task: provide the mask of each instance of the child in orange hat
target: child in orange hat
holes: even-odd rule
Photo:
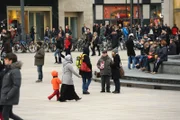
[[[57,100],[58,100],[60,93],[59,91],[60,87],[61,82],[62,83],[60,79],[58,77],[58,72],[56,71],[52,71],[51,73],[53,77],[53,79],[51,81],[52,87],[53,85],[53,90],[54,90],[53,94],[48,97],[49,101],[50,100],[56,95],[57,96]]]

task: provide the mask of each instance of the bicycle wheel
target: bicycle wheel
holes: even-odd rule
[[[47,43],[44,43],[43,46],[45,51],[48,51],[49,49],[49,47]]]
[[[30,45],[28,47],[29,52],[34,53],[37,51],[37,45],[34,43],[30,43]]]
[[[54,43],[50,43],[49,46],[49,50],[50,48],[51,52],[55,52],[56,50],[56,45]]]
[[[14,52],[18,53],[22,53],[24,51],[23,46],[19,43],[15,43],[14,46]]]

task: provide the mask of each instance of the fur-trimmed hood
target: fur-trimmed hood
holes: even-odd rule
[[[10,65],[11,69],[16,69],[14,68],[21,69],[23,64],[21,61],[20,61],[13,63]]]

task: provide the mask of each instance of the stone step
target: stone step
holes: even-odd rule
[[[128,81],[128,80],[132,81],[147,82],[155,83],[168,84],[176,84],[180,85],[180,75],[178,80],[178,78],[173,78],[173,75],[172,77],[168,77],[164,76],[164,77],[155,76],[155,75],[150,77],[148,76],[134,76],[126,75],[128,76],[124,76],[124,78],[122,79],[124,79]]]
[[[175,90],[180,91],[180,85],[170,84],[157,83],[153,82],[144,82],[140,81],[126,80],[122,79],[120,80],[121,82],[121,86],[132,87],[143,88],[152,89],[167,90]],[[96,82],[101,82],[100,78],[94,78],[92,79]],[[113,80],[112,82],[111,80],[111,84],[114,84]]]

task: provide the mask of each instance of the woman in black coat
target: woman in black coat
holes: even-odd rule
[[[116,47],[113,51],[112,49],[113,63],[111,64],[112,78],[114,81],[115,87],[115,91],[112,93],[116,93],[114,94],[119,93],[120,93],[120,66],[121,68],[120,64],[121,62],[120,57],[118,53],[118,49]]]
[[[5,69],[5,67],[1,61],[0,62],[0,92],[1,94],[2,81],[5,74],[4,67]],[[0,105],[0,120],[4,119],[2,117],[2,111],[3,107],[4,106]],[[1,99],[1,95],[0,97]]]
[[[92,66],[89,55],[89,47],[88,49],[87,47],[83,49],[84,58],[83,61],[84,62],[87,64],[88,68],[90,68],[91,71],[89,72],[85,72],[80,70],[80,75],[82,76],[83,84],[83,94],[90,94],[88,91],[89,86],[91,82],[92,74]]]

